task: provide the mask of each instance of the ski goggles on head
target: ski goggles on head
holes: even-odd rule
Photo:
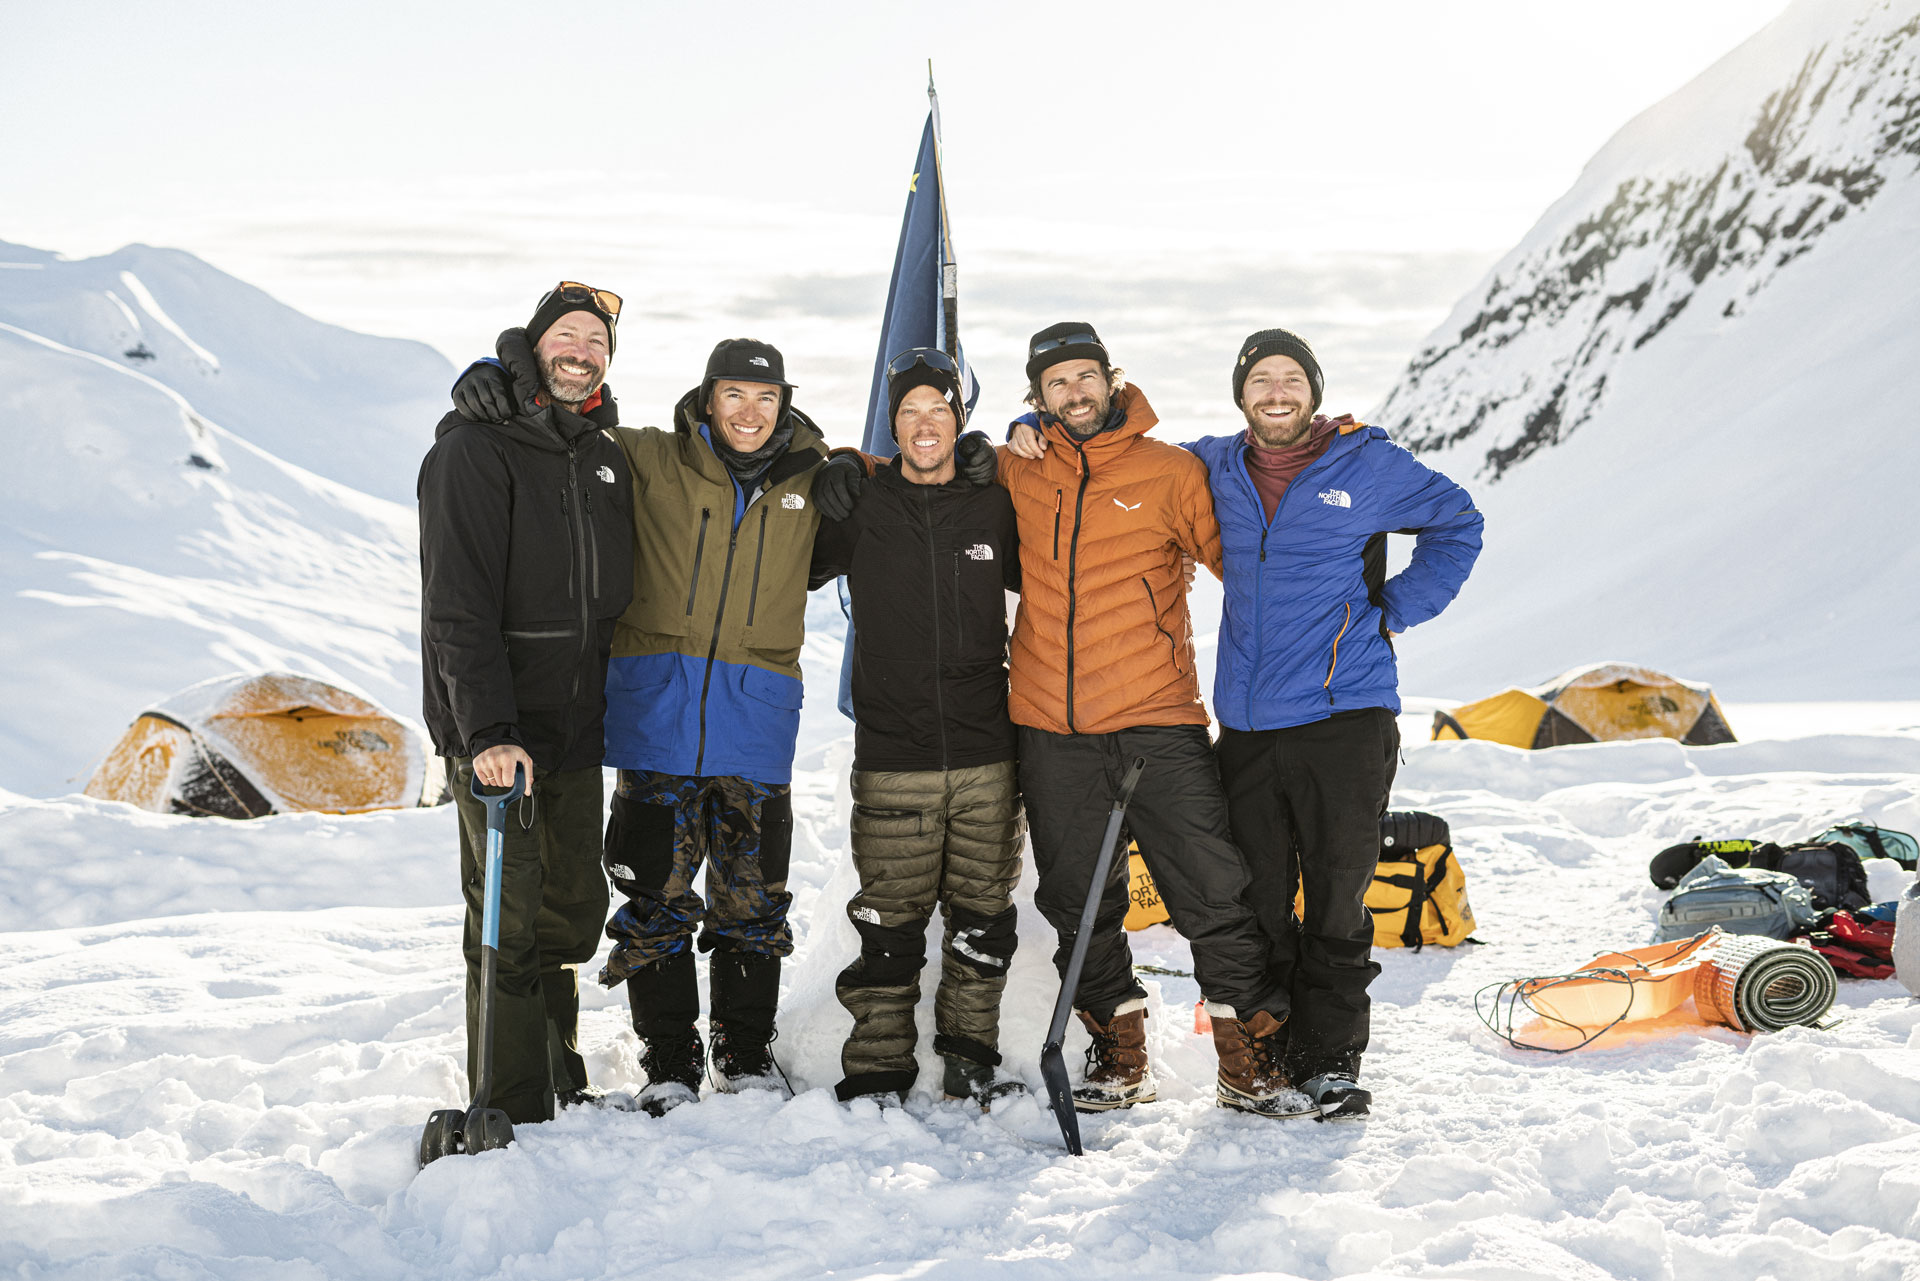
[[[1081,332],[1050,338],[1036,342],[1030,348],[1029,359],[1060,348],[1072,346],[1091,346],[1105,350],[1104,345],[1096,335],[1090,332]]]
[[[886,367],[888,378],[897,377],[920,365],[958,377],[959,371],[956,362],[944,352],[935,348],[912,348],[898,354],[890,360]]]
[[[550,299],[557,297],[560,301],[573,304],[588,304],[596,307],[610,318],[617,318],[621,308],[622,301],[619,295],[607,290],[599,289],[574,281],[562,281],[541,300],[543,305]]]

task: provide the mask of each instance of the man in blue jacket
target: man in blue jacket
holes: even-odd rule
[[[1272,944],[1272,972],[1289,1001],[1283,1067],[1286,1077],[1315,1100],[1323,1120],[1366,1116],[1371,1099],[1356,1082],[1369,1031],[1368,986],[1381,967],[1371,959],[1372,925],[1363,897],[1372,879],[1399,746],[1397,672],[1391,637],[1438,615],[1457,594],[1480,551],[1482,519],[1465,490],[1392,442],[1380,428],[1318,414],[1325,382],[1309,344],[1284,329],[1255,332],[1241,345],[1232,374],[1233,397],[1248,421],[1245,431],[1188,445],[1206,463],[1224,550],[1225,605],[1213,704],[1222,728],[1216,748],[1233,837],[1252,865],[1252,901]],[[1385,575],[1385,541],[1389,531],[1417,536],[1411,563],[1391,579]],[[1304,890],[1304,915],[1294,917],[1296,890]]]

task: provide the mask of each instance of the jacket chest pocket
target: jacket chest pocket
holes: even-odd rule
[[[744,516],[734,538],[732,578],[728,610],[741,609],[741,641],[746,647],[773,652],[798,651],[803,641],[807,570],[817,520],[810,505],[788,506],[798,495],[776,492],[762,497]]]
[[[1000,550],[990,538],[961,531],[958,538],[933,555],[934,589],[953,649],[948,658],[963,661],[997,661],[1004,657],[1006,640],[1006,611]]]
[[[730,510],[709,497],[651,489],[636,512],[632,604],[624,620],[641,631],[670,636],[683,636],[694,632],[700,613],[711,614],[718,591],[705,580],[718,580],[726,555]]]

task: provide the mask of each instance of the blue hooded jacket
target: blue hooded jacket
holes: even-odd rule
[[[1483,520],[1464,488],[1420,462],[1377,427],[1357,424],[1341,428],[1321,455],[1287,487],[1270,524],[1246,464],[1246,433],[1205,438],[1186,445],[1206,463],[1223,546],[1225,599],[1214,690],[1214,711],[1222,724],[1238,730],[1266,730],[1311,723],[1341,711],[1374,707],[1400,711],[1396,660],[1385,631],[1399,632],[1437,616],[1460,590],[1480,552]],[[1411,532],[1417,541],[1410,565],[1370,593],[1367,566],[1383,578],[1385,534]]]

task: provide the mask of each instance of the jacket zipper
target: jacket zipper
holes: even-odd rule
[[[1055,517],[1053,531],[1052,559],[1058,561],[1058,544],[1064,493],[1064,489],[1056,489]]]
[[[1257,727],[1254,715],[1254,691],[1258,683],[1257,657],[1261,649],[1260,638],[1264,635],[1263,594],[1264,570],[1255,573],[1254,659],[1247,673],[1246,720],[1250,728]],[[1259,563],[1263,566],[1267,558],[1267,540],[1286,503],[1300,487],[1300,483],[1311,472],[1326,465],[1337,441],[1330,441],[1327,448],[1298,474],[1282,494],[1271,518],[1265,520],[1262,529],[1259,550]],[[1264,504],[1250,474],[1243,449],[1233,454],[1233,464],[1253,502],[1252,510],[1264,514]],[[1330,664],[1327,680],[1322,686],[1327,690],[1330,705],[1333,699],[1330,684],[1333,670]],[[1337,662],[1338,636],[1335,642],[1333,662]],[[1351,609],[1348,605],[1348,620],[1350,624]],[[1344,624],[1340,636],[1347,629]]]
[[[685,612],[689,617],[693,614],[699,579],[699,573],[704,551],[704,538],[707,531],[711,513],[710,508],[702,508],[701,519],[697,538],[696,551]]]
[[[1158,613],[1157,600],[1147,577],[1142,576],[1141,581],[1147,592],[1155,628],[1169,644],[1171,658],[1176,671],[1181,671],[1178,648],[1169,632],[1161,626]]]
[[[699,730],[694,775],[704,775],[704,750],[707,733],[707,700],[718,643],[723,623],[726,600],[738,531],[737,526],[730,536],[713,631],[711,636],[699,702]]]
[[[1337,664],[1338,646],[1351,622],[1353,606],[1349,603],[1344,606],[1345,614],[1342,627],[1334,640],[1327,675],[1322,687],[1327,691],[1328,702],[1330,706],[1335,702],[1331,684]]]
[[[746,622],[747,629],[753,628],[757,605],[757,591],[763,556],[768,513],[768,509],[763,507],[758,533],[755,559],[750,591],[749,610]]]
[[[956,653],[961,654],[965,653],[963,621],[961,578],[961,554],[957,549],[952,552],[953,573],[952,578],[956,632]]]
[[[591,622],[592,596],[588,594],[585,578],[588,564],[596,555],[587,516],[590,511],[590,494],[583,499],[578,473],[576,444],[568,444],[568,490],[574,500],[571,513],[575,532],[579,540],[583,579],[579,596],[580,658],[575,663],[569,692],[566,719],[566,741],[571,747],[580,692],[582,667],[593,653],[596,641]],[[563,511],[568,505],[563,498]],[[597,596],[597,580],[593,592]]]
[[[1078,537],[1081,527],[1084,497],[1090,477],[1090,465],[1082,449],[1076,441],[1075,447],[1079,457],[1080,480],[1076,498],[1075,519],[1070,538],[1068,581],[1068,607],[1066,625],[1067,650],[1066,655],[1066,718],[1069,733],[1075,733],[1073,700],[1075,672],[1074,633],[1077,610],[1076,590]]]
[[[923,516],[926,532],[929,561],[929,583],[933,608],[932,631],[934,642],[934,664],[933,681],[940,752],[940,770],[948,770],[948,749],[943,694],[944,672],[941,658],[937,556],[935,545],[931,487],[922,487]]]

